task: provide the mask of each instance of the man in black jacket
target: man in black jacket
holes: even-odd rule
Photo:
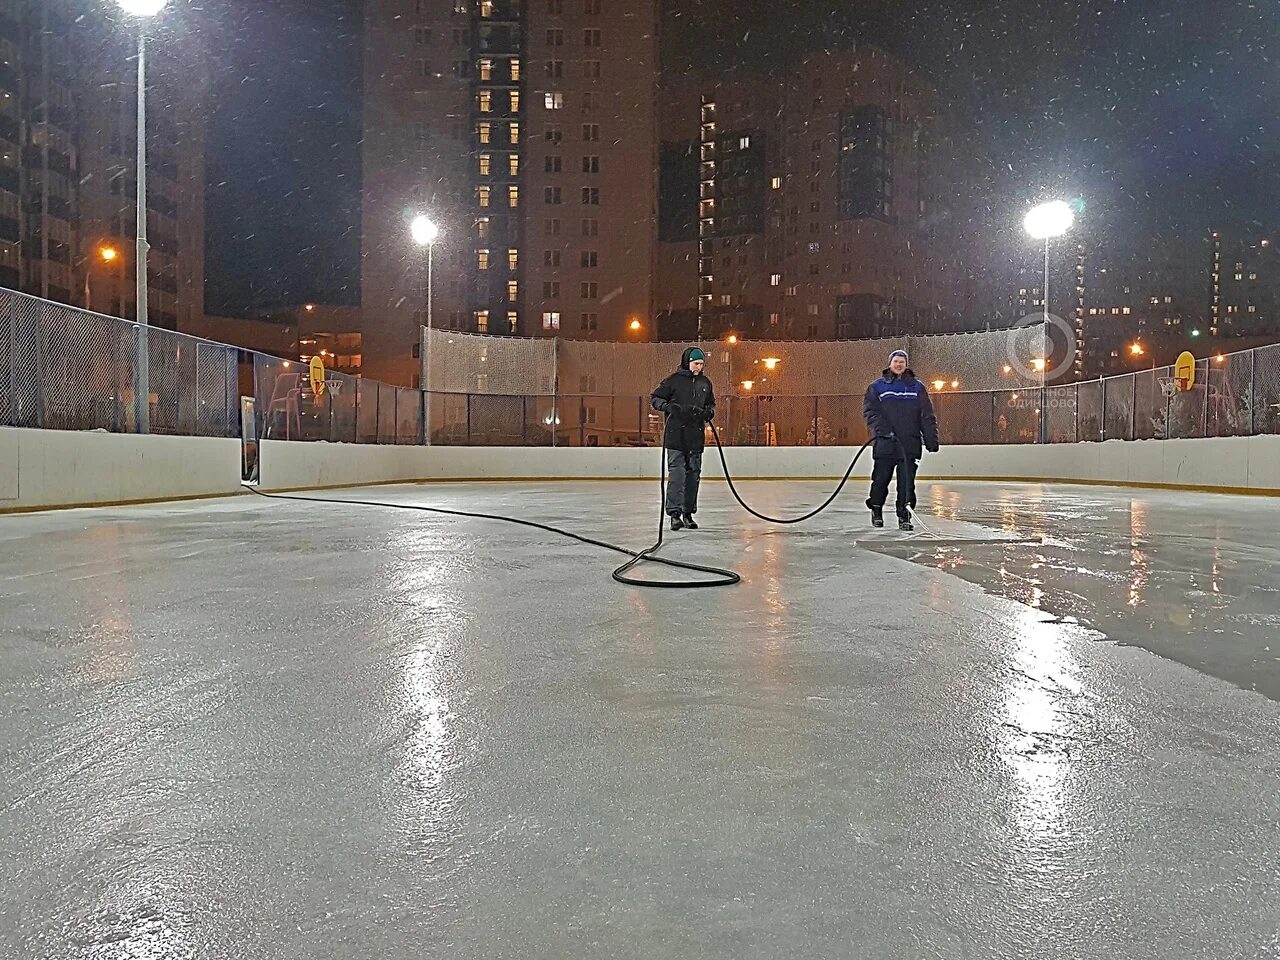
[[[665,414],[664,446],[669,472],[665,506],[673,531],[684,528],[699,529],[694,517],[697,506],[706,424],[712,421],[715,411],[715,400],[711,382],[703,373],[706,356],[700,348],[692,347],[683,352],[679,369],[663,380],[651,395],[652,408]]]
[[[886,501],[890,480],[897,471],[897,491],[896,510],[901,530],[912,531],[910,509],[916,506],[915,475],[923,448],[936,453],[939,448],[936,420],[927,390],[908,367],[908,354],[901,349],[891,352],[888,367],[880,378],[868,387],[864,400],[864,417],[874,437],[873,454],[874,463],[870,495],[866,503],[872,514],[872,526],[883,527],[883,507]]]

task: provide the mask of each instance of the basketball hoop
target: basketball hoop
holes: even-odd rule
[[[1160,377],[1158,380],[1162,395],[1166,398],[1171,398],[1178,391],[1184,389],[1181,385],[1182,381],[1178,378],[1170,377]]]

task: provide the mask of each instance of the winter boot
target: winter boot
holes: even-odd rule
[[[870,508],[871,512],[871,522],[873,527],[880,528],[884,526],[882,507],[873,507]]]
[[[679,515],[673,513],[670,517],[670,528],[673,532],[678,531],[684,528],[685,524],[683,518]]]
[[[690,514],[687,513],[683,515],[683,526],[691,530],[695,530],[699,529],[699,525],[695,522],[694,517]]]
[[[914,529],[912,522],[909,518],[899,518],[899,530],[904,531],[913,531]]]

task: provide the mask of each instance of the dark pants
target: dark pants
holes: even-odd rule
[[[889,484],[896,468],[897,476],[897,493],[896,508],[897,516],[901,519],[909,519],[908,507],[914,508],[916,504],[915,479],[918,463],[914,460],[898,461],[878,458],[874,462],[870,495],[866,503],[868,507],[883,507],[887,499]]]
[[[681,451],[667,449],[667,460],[669,476],[666,494],[666,511],[668,515],[693,514],[697,512],[698,493],[701,473],[702,453],[686,453]]]

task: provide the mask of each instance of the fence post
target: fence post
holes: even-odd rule
[[[336,442],[334,414],[334,398],[332,389],[327,389],[326,393],[328,397],[328,404],[329,426],[330,426],[329,435],[330,442]]]
[[[427,391],[422,388],[420,378],[419,401],[419,428],[418,445],[426,445],[429,434]]]
[[[1048,407],[1047,403],[1048,391],[1048,387],[1042,386],[1039,391],[1040,393],[1038,431],[1038,441],[1041,445],[1048,443]]]
[[[1100,426],[1100,439],[1104,442],[1107,438],[1106,422],[1107,410],[1107,378],[1099,376],[1099,380],[1102,390]]]
[[[757,447],[761,445],[760,397],[758,395],[755,399],[755,432],[754,443]]]
[[[1136,440],[1136,406],[1137,392],[1136,393],[1137,373],[1131,375],[1132,379],[1132,389],[1131,412],[1128,440]]]
[[[643,396],[638,396],[637,401],[638,421],[637,419],[638,436],[639,446],[645,446],[644,433],[645,433],[644,426],[645,417],[644,402]]]
[[[997,415],[999,393],[992,391],[990,395],[991,399],[991,407],[989,412],[988,425],[988,443],[992,443],[996,442],[996,426],[998,419],[998,413]]]
[[[1208,424],[1209,410],[1210,379],[1212,367],[1210,358],[1206,358],[1205,362],[1204,385],[1203,424],[1203,428],[1202,437],[1209,437],[1209,428]]]
[[[1073,411],[1073,424],[1074,442],[1080,442],[1080,420],[1079,397],[1079,381],[1074,386]]]
[[[1257,400],[1256,361],[1257,348],[1250,349],[1251,365],[1249,384],[1249,436],[1256,435],[1256,412]]]
[[[819,446],[819,398],[815,394],[814,401],[814,435],[813,446]]]
[[[375,381],[375,428],[373,442],[375,444],[379,444],[381,440],[381,419],[380,415],[381,397],[380,383]]]
[[[527,403],[528,399],[527,395],[521,395],[521,402],[522,413],[521,420],[521,441],[522,445],[527,445]]]
[[[466,396],[466,444],[470,447],[472,440],[472,394],[468,393]],[[554,434],[556,414],[553,407],[552,418],[553,441],[554,439]]]
[[[146,434],[150,432],[149,387],[149,326],[142,323],[135,323],[135,344],[137,368],[135,382],[135,401],[136,429],[139,434]]]

